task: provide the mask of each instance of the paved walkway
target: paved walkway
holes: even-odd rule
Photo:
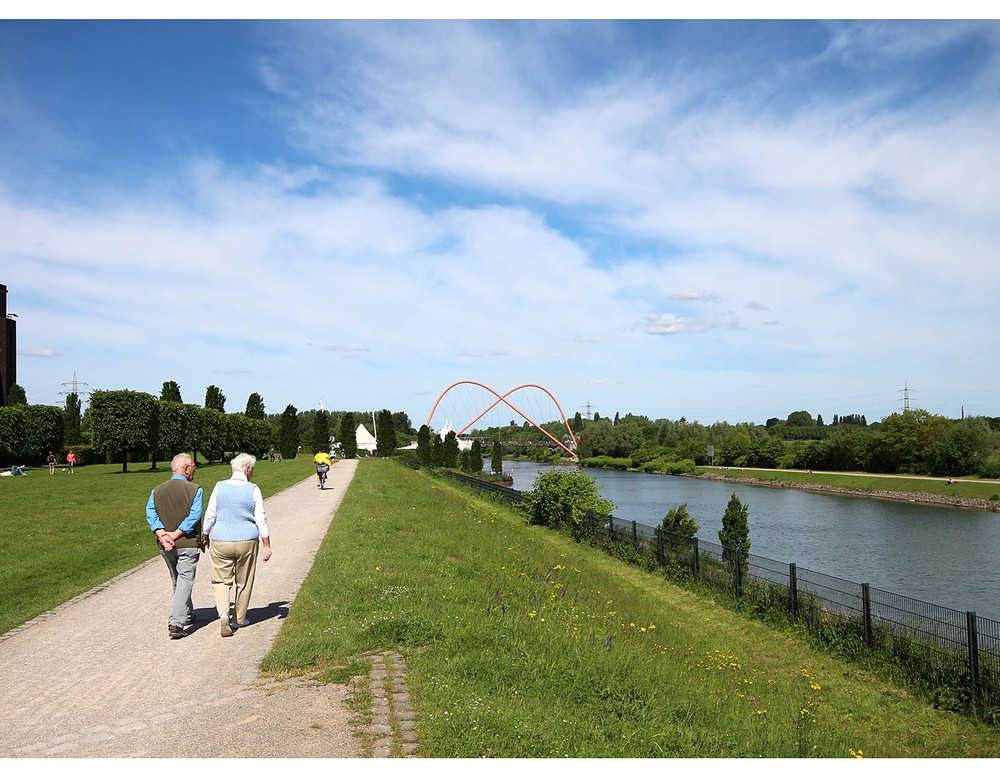
[[[210,585],[210,563],[204,554],[199,565],[194,595],[197,622],[186,638],[170,641],[165,631],[170,602],[169,576],[159,556],[0,638],[0,757],[304,757],[339,758],[363,756],[363,744],[350,727],[344,687],[298,679],[282,682],[259,678],[257,668],[273,642],[356,469],[356,460],[341,460],[333,468],[325,491],[317,488],[313,477],[266,500],[274,554],[266,564],[260,560],[249,615],[250,625],[226,640],[221,637]]]

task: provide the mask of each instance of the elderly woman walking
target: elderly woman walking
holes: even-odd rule
[[[232,637],[234,628],[230,621],[230,591],[235,583],[235,618],[237,627],[248,626],[247,612],[254,582],[259,543],[263,545],[262,558],[266,563],[271,555],[271,546],[265,510],[260,489],[251,482],[257,458],[249,454],[241,453],[231,460],[232,475],[229,480],[218,482],[212,491],[204,518],[202,542],[208,542],[212,569],[212,585],[220,620],[222,637]]]

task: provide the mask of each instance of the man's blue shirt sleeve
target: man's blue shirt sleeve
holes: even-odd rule
[[[165,529],[156,511],[155,506],[153,492],[151,491],[146,508],[146,518],[152,532],[155,532],[159,529]]]

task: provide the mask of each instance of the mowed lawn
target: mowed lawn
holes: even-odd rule
[[[148,463],[132,463],[124,474],[120,464],[78,467],[72,475],[60,469],[51,477],[46,468],[29,469],[27,477],[0,477],[0,630],[1,634],[151,558],[159,553],[145,520],[145,506],[152,488],[169,477],[169,463],[160,462],[155,472]],[[253,477],[266,497],[308,477],[314,472],[309,456],[278,462],[260,461]],[[227,462],[198,466],[195,480],[204,487],[206,504],[215,482],[228,478],[232,472]]]

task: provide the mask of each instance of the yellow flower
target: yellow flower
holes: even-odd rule
[[[864,757],[863,751],[860,749],[855,750],[853,747],[849,749],[851,755],[856,758],[860,759]]]
[[[379,571],[381,570],[380,566],[376,566],[375,569],[375,571]]]

